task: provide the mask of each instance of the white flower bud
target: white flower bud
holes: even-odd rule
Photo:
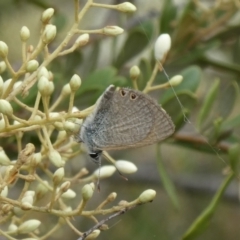
[[[102,178],[107,178],[113,175],[116,170],[117,169],[113,166],[109,165],[108,166],[104,166],[100,168],[100,175],[99,173],[99,169],[95,170],[93,174],[96,178],[99,176],[99,178],[104,179]]]
[[[60,196],[67,199],[71,199],[76,197],[76,193],[71,189],[69,189]]]
[[[13,113],[13,109],[11,105],[7,100],[1,99],[0,100],[0,113],[1,113],[5,115],[11,116]]]
[[[59,140],[66,139],[67,135],[66,131],[64,130],[58,132],[57,140]]]
[[[36,189],[36,198],[39,199],[43,197],[48,191],[48,189],[44,184],[40,183],[39,183]],[[44,181],[44,182],[48,187],[49,183],[45,180]]]
[[[54,9],[53,8],[49,8],[45,10],[42,14],[41,21],[45,24],[47,24],[52,17],[54,13]]]
[[[2,58],[6,58],[8,54],[8,47],[6,43],[2,41],[0,41],[0,55]]]
[[[135,12],[137,8],[131,3],[129,2],[125,2],[121,4],[118,4],[117,6],[117,10],[121,11],[122,12]]]
[[[74,74],[71,79],[69,83],[70,85],[71,90],[74,92],[76,92],[79,88],[81,85],[81,78],[76,74]]]
[[[87,44],[89,40],[89,34],[83,34],[79,36],[75,42],[75,44],[79,47],[83,46]]]
[[[29,190],[25,192],[24,197],[29,196],[34,197],[35,195],[35,191]]]
[[[49,92],[48,90],[49,94],[50,95],[53,93],[54,89],[54,85],[53,81],[49,81]]]
[[[31,210],[33,206],[32,205],[32,204],[27,202],[23,202],[21,206],[21,209],[26,211],[27,210]]]
[[[137,171],[137,169],[136,165],[131,162],[124,160],[119,160],[115,162],[116,168],[121,172],[127,174],[131,174]]]
[[[95,184],[92,182],[88,184],[92,187],[93,191],[95,190]]]
[[[53,82],[54,77],[54,73],[53,75],[52,71],[48,71],[49,77],[48,78],[50,82]]]
[[[21,209],[25,210],[29,210],[32,209],[33,199],[34,196],[32,195],[24,195],[24,196],[21,201],[22,203]]]
[[[72,111],[72,113],[76,112],[80,112],[80,110],[75,106],[73,106]],[[78,120],[80,119],[75,119]],[[82,120],[81,118],[80,120]]]
[[[177,75],[173,77],[169,80],[169,82],[171,85],[172,86],[176,86],[180,84],[182,82],[183,78],[181,75]]]
[[[4,149],[0,147],[0,165],[5,166],[9,166],[11,163],[10,159],[9,159],[4,150]]]
[[[118,204],[118,206],[127,207],[129,203],[130,202],[128,202],[125,200],[121,200]]]
[[[12,80],[11,78],[6,80],[5,80],[3,84],[2,96],[4,94],[9,85]]]
[[[48,86],[49,81],[46,77],[42,76],[41,76],[38,82],[38,89],[41,94],[47,95],[48,91],[48,88],[49,84]]]
[[[64,208],[64,212],[71,212],[72,211],[72,207],[68,206]]]
[[[88,240],[96,239],[99,235],[101,231],[98,229],[96,229],[88,235],[85,239]]]
[[[64,129],[65,130],[69,132],[77,132],[79,130],[79,126],[78,126],[74,123],[70,121],[65,121],[63,125]]]
[[[140,70],[138,66],[133,66],[132,68],[131,66],[130,73],[130,78],[134,80],[138,78],[140,74]]]
[[[8,186],[5,186],[2,191],[1,190],[0,196],[5,197],[7,197],[8,193]]]
[[[29,29],[25,26],[24,25],[21,29],[20,34],[21,41],[25,42],[29,39],[30,35],[30,33]]]
[[[14,90],[19,87],[22,83],[22,81],[18,81],[14,83],[13,88]]]
[[[50,161],[57,167],[63,167],[65,163],[62,159],[61,156],[58,151],[54,150],[51,150],[48,155]]]
[[[71,184],[70,181],[65,181],[67,182],[62,183],[60,187],[61,191],[66,192],[69,188]]]
[[[111,202],[115,200],[117,196],[117,193],[116,192],[112,192],[112,193],[108,195],[107,199],[109,200],[107,201],[111,201]]]
[[[152,201],[154,200],[152,199],[154,199],[156,195],[156,191],[151,189],[147,189],[149,190],[145,190],[138,198],[139,202],[142,203],[146,203]]]
[[[30,62],[29,60],[26,66],[27,73],[28,72],[32,72],[36,71],[39,65],[38,61],[34,60],[30,60]]]
[[[4,61],[0,61],[0,74],[2,74],[6,69],[6,63]]]
[[[59,185],[60,183],[63,179],[65,174],[64,169],[63,167],[62,167],[58,169],[54,172],[53,177],[54,186],[55,185]]]
[[[51,112],[49,115],[51,118],[60,117],[60,113],[58,112]]]
[[[88,201],[91,197],[92,198],[94,192],[94,188],[91,184],[88,184],[84,185],[81,191],[82,193],[82,197],[84,201]]]
[[[43,42],[46,44],[48,44],[53,41],[56,35],[57,31],[56,26],[51,24],[47,24],[49,25],[46,25],[43,35]]]
[[[57,130],[62,131],[63,129],[63,123],[61,122],[54,122],[54,125]]]
[[[49,73],[47,69],[45,68],[47,67],[41,67],[41,68],[38,73],[37,76],[39,80],[42,76],[43,76],[47,78],[48,80],[49,78]]]
[[[34,153],[32,160],[32,164],[33,162],[36,166],[37,165],[41,162],[42,158],[42,156],[41,152],[37,153]]]
[[[21,201],[23,203],[28,203],[32,205],[33,203],[33,196],[29,196],[31,195],[27,196],[24,196]]]
[[[115,36],[123,33],[124,31],[123,29],[117,26],[107,26],[103,28],[103,34],[109,35],[111,36]]]
[[[24,234],[32,232],[37,229],[40,225],[41,223],[40,221],[35,219],[31,219],[31,220],[26,221],[21,224],[18,229],[18,233],[20,234]]]
[[[41,76],[38,82],[38,89],[42,96],[49,96],[52,92],[53,91],[52,87],[53,87],[52,85],[46,77],[42,76]]]
[[[169,35],[170,34],[161,34],[157,39],[155,43],[154,50],[155,59],[159,61],[163,60],[170,49],[171,45],[171,39]]]
[[[19,216],[23,215],[24,211],[22,209],[18,207],[14,207],[13,210],[14,214],[18,216]]]
[[[16,232],[18,228],[15,224],[11,223],[8,228],[8,231],[12,232]]]
[[[71,88],[69,83],[67,84],[65,84],[62,89],[62,93],[61,91],[62,96],[65,96],[63,97],[70,95],[71,91]]]

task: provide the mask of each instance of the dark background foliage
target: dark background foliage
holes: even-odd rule
[[[131,160],[138,166],[139,170],[136,174],[130,176],[127,182],[117,175],[109,179],[101,181],[102,192],[95,194],[88,207],[94,206],[108,193],[114,191],[118,193],[118,200],[129,200],[138,196],[143,190],[150,188],[157,190],[157,198],[150,204],[139,207],[111,222],[109,231],[101,233],[100,239],[181,239],[194,220],[207,208],[226,177],[226,172],[233,171],[236,177],[232,179],[223,196],[217,199],[218,204],[213,205],[210,212],[197,230],[204,230],[201,235],[188,239],[221,240],[235,240],[240,238],[239,221],[240,222],[238,173],[240,125],[239,80],[240,75],[239,32],[240,28],[239,21],[240,13],[235,1],[205,1],[209,6],[205,8],[201,5],[204,1],[181,1],[176,4],[172,1],[141,1],[136,0],[132,2],[139,8],[135,15],[124,15],[115,11],[96,8],[89,12],[82,24],[81,29],[95,29],[108,25],[117,25],[125,29],[125,34],[115,38],[97,35],[90,35],[90,42],[86,47],[71,54],[54,60],[48,68],[53,72],[56,85],[55,95],[59,95],[62,86],[77,72],[82,78],[82,85],[77,94],[75,103],[80,109],[92,105],[109,84],[132,87],[128,69],[137,64],[142,72],[138,82],[141,90],[151,74],[154,64],[152,49],[155,40],[160,33],[169,33],[172,38],[172,47],[164,67],[170,77],[180,73],[184,78],[183,83],[174,89],[184,108],[181,108],[172,89],[153,92],[152,95],[159,101],[175,122],[177,130],[174,136],[158,146],[152,146],[140,149],[112,153],[115,158]],[[52,47],[66,34],[68,27],[73,22],[73,9],[74,5],[72,1],[0,1],[0,38],[8,44],[10,51],[10,60],[17,68],[21,56],[19,34],[19,29],[24,25],[28,26],[31,32],[31,44],[36,44],[39,34],[39,21],[42,10],[52,6],[56,12],[54,20],[58,30],[58,38]],[[76,239],[76,235],[68,228],[64,229],[50,239]],[[93,226],[89,219],[76,219],[76,226],[86,230]],[[0,143],[9,150],[8,154],[14,155],[14,140]],[[75,174],[79,159],[75,159],[68,168],[68,175]],[[38,216],[43,220],[47,229],[51,224],[52,219],[42,214]],[[163,73],[159,73],[155,82],[161,83],[167,80]],[[33,103],[34,89],[24,101],[29,104]],[[88,169],[94,169],[95,165],[89,161],[88,157],[84,155]],[[37,141],[33,135],[24,141]],[[57,110],[65,110],[67,106],[63,105]],[[102,1],[101,2],[117,3],[120,1]],[[7,72],[2,77],[7,80]],[[80,0],[80,7],[85,3]]]

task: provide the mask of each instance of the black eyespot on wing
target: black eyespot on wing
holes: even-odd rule
[[[137,97],[138,96],[134,93],[132,93],[131,92],[130,97],[131,100],[135,100]]]
[[[122,89],[120,91],[121,96],[124,97],[126,95],[126,91]]]

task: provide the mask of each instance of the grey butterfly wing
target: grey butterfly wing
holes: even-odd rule
[[[152,144],[164,139],[169,136],[174,132],[174,125],[169,117],[166,113],[153,99],[138,91],[123,88],[117,91],[115,91],[111,99],[111,103],[109,107],[101,121],[101,126],[98,130],[93,138],[94,145],[99,149],[105,150],[133,148]]]
[[[79,136],[80,141],[84,142],[89,150],[90,151],[95,151],[96,147],[93,141],[96,137],[96,132],[98,131],[102,124],[103,120],[109,109],[112,101],[111,100],[113,96],[115,91],[115,87],[111,84],[100,97],[97,101],[95,105],[95,107],[92,113],[88,116],[84,122],[83,126],[81,127],[80,134],[80,138]]]

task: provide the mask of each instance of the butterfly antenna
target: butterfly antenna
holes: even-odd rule
[[[98,164],[99,168],[98,173],[97,186],[98,192],[100,192],[100,173],[101,163],[101,159],[98,159]]]
[[[164,74],[168,80],[169,84],[170,85],[175,96],[181,108],[183,116],[184,116],[184,121],[190,123],[191,123],[189,119],[187,117],[184,111],[184,107],[181,102],[178,96],[177,95],[175,90],[170,81],[170,79],[164,68],[160,62],[159,61],[160,67],[161,67]]]

